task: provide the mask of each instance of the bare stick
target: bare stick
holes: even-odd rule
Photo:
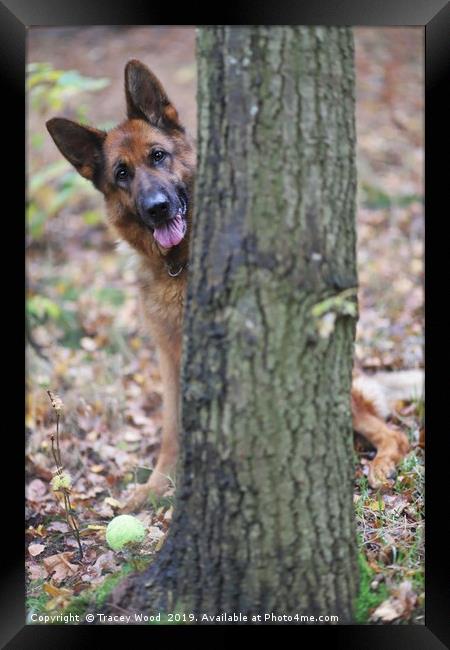
[[[51,434],[51,443],[52,453],[56,467],[56,476],[60,476],[60,481],[53,488],[55,492],[61,492],[63,496],[64,507],[66,519],[68,525],[75,535],[79,550],[80,559],[83,559],[83,552],[77,520],[76,516],[70,501],[70,479],[67,478],[67,485],[62,484],[63,472],[63,467],[61,457],[59,429],[60,417],[60,413],[63,407],[63,403],[60,397],[51,391],[47,390],[52,406],[56,413],[56,447],[55,444],[55,436]]]

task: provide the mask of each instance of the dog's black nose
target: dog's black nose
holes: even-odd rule
[[[160,192],[146,196],[141,203],[141,209],[144,219],[149,221],[152,225],[156,225],[167,219],[169,215],[169,203],[166,196]]]

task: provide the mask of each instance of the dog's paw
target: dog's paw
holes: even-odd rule
[[[144,484],[137,486],[129,498],[125,502],[125,504],[121,510],[122,513],[127,514],[141,510],[152,504],[152,497],[160,497],[166,494],[171,489],[172,485],[169,478],[165,475],[158,471],[154,470],[149,480]]]
[[[405,456],[408,452],[410,447],[409,441],[406,435],[401,431],[390,429],[389,446],[377,454],[376,458],[369,464],[369,471],[368,480],[370,487],[376,489],[385,485],[389,485],[391,481],[396,479],[397,473],[396,468],[398,464]]]
[[[146,506],[149,501],[150,495],[150,491],[148,483],[137,486],[134,489],[130,497],[126,500],[124,505],[121,509],[121,513],[128,514],[142,510]]]
[[[410,446],[410,445],[409,441],[407,437],[404,433],[400,431],[396,431],[396,441],[400,458],[402,458],[408,453]]]
[[[385,485],[389,485],[390,481],[395,480],[397,474],[396,471],[396,461],[390,456],[377,456],[369,465],[368,483],[371,488],[377,489]]]

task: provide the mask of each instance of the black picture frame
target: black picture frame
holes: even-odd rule
[[[12,352],[11,363],[4,365],[5,388],[3,452],[4,466],[12,470],[8,478],[3,477],[4,496],[2,503],[3,535],[3,575],[0,592],[0,640],[4,648],[67,648],[90,647],[91,639],[124,629],[120,626],[25,626],[24,564],[22,526],[24,476],[22,472],[23,432],[22,369],[19,340],[22,292],[25,282],[23,258],[17,251],[23,250],[24,233],[22,215],[24,210],[25,90],[26,33],[29,26],[122,25],[165,25],[176,19],[178,25],[236,24],[306,24],[368,26],[421,26],[425,28],[426,163],[425,168],[427,233],[426,238],[426,373],[427,430],[434,438],[427,449],[426,626],[353,626],[277,627],[277,634],[288,628],[294,639],[303,639],[305,630],[325,641],[324,634],[333,636],[333,647],[358,649],[383,648],[433,649],[449,647],[448,538],[444,531],[446,487],[445,456],[441,451],[443,439],[448,438],[446,412],[448,355],[444,337],[449,331],[445,293],[438,288],[445,276],[448,246],[445,236],[439,237],[439,225],[446,217],[444,194],[449,181],[447,117],[449,113],[448,90],[450,78],[450,7],[446,0],[322,0],[303,2],[261,0],[220,7],[222,14],[216,16],[210,7],[187,3],[175,8],[166,3],[162,9],[142,0],[103,0],[81,4],[60,0],[9,0],[0,4],[0,61],[3,117],[2,140],[4,151],[3,201],[4,207],[3,231],[4,235],[3,276],[5,343],[4,350]],[[174,634],[189,642],[197,628],[134,628],[125,628],[125,634],[145,633],[150,643],[169,643]],[[221,628],[225,642],[233,628]],[[15,328],[11,321],[14,317],[20,320]],[[215,632],[218,626],[203,629]],[[17,386],[11,377],[16,372]]]

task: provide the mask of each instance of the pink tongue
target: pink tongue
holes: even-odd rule
[[[185,225],[182,216],[178,213],[175,218],[172,219],[167,223],[162,226],[155,228],[154,233],[154,237],[161,246],[165,248],[170,248],[180,243],[184,236],[185,232]]]

